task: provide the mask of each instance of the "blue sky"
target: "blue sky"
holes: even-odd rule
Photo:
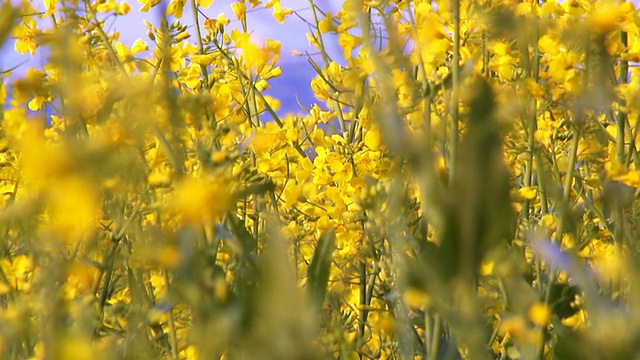
[[[248,8],[247,21],[249,31],[254,39],[259,43],[269,38],[281,42],[282,48],[279,64],[284,72],[281,76],[269,81],[272,87],[265,93],[281,100],[282,107],[278,113],[283,114],[290,112],[297,113],[303,112],[296,100],[296,94],[304,106],[309,107],[315,100],[309,86],[309,81],[316,75],[305,55],[299,56],[290,54],[295,51],[302,53],[310,53],[320,65],[321,61],[316,49],[309,46],[306,34],[310,32],[307,23],[294,14],[289,16],[283,24],[279,24],[272,16],[272,10],[260,7],[252,10]],[[123,43],[129,45],[139,38],[146,39],[147,30],[143,22],[145,19],[155,24],[159,23],[160,5],[145,14],[138,11],[142,5],[135,0],[124,0],[132,7],[132,11],[124,17],[111,17],[106,23],[107,30],[119,32]],[[13,77],[21,76],[31,67],[40,68],[45,61],[46,54],[39,50],[35,57],[14,53],[12,39],[0,51],[0,71],[12,68],[26,61],[14,72]],[[213,19],[223,12],[231,21],[228,28],[236,28],[241,25],[235,18],[231,9],[232,0],[214,0],[213,4],[202,12]],[[313,17],[308,0],[281,0],[282,7],[294,10],[302,19],[312,20]],[[332,58],[339,63],[344,63],[336,37],[326,36],[325,43]],[[326,11],[336,12],[340,9],[342,1],[330,0],[315,0],[316,4]],[[188,1],[180,21],[189,27],[189,32],[195,34],[191,12],[190,1]],[[39,10],[44,8],[43,1],[32,1],[32,5]],[[43,20],[43,26],[50,24],[50,20]],[[188,39],[195,43],[195,37]]]

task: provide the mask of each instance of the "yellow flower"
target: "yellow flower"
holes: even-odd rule
[[[358,46],[362,43],[362,39],[358,37],[352,35],[346,32],[341,32],[338,37],[338,42],[340,46],[343,50],[343,55],[345,59],[350,59],[352,56],[352,51]]]
[[[133,44],[131,48],[131,53],[133,54],[137,54],[143,51],[149,50],[149,46],[145,43],[145,41],[141,39],[137,39]]]
[[[557,2],[553,1],[547,1],[542,5],[541,10],[541,15],[546,16],[554,15],[558,17],[562,16],[565,12],[564,10]]]
[[[49,193],[48,200],[47,213],[50,219],[51,230],[54,230],[61,240],[71,240],[71,244],[81,240],[95,232],[97,228],[97,220],[100,214],[100,209],[98,206],[98,195],[94,188],[94,184],[84,178],[77,176],[73,176],[62,179],[56,186],[54,190]]]
[[[552,214],[547,214],[541,217],[540,224],[543,228],[550,229],[554,229],[557,225],[558,220],[556,216]]]
[[[481,275],[487,276],[492,274],[495,266],[495,262],[494,261],[490,261],[484,260],[486,261],[482,261],[481,265],[480,270]]]
[[[501,56],[507,55],[510,51],[510,45],[507,43],[502,41],[496,43],[491,47],[491,51],[496,55]]]
[[[616,176],[612,179],[614,180],[635,188],[640,190],[640,170],[633,170],[635,171],[630,171],[627,173],[623,175]]]
[[[193,345],[189,345],[188,347],[180,352],[180,358],[183,358],[187,360],[195,360],[199,359],[198,353],[198,349]]]
[[[128,3],[123,1],[119,4],[117,9],[116,12],[117,15],[124,15],[128,14],[131,9],[131,7]]]
[[[539,51],[543,53],[556,54],[559,50],[559,46],[560,46],[558,42],[553,35],[548,34],[544,34],[538,41],[538,47]]]
[[[283,142],[285,138],[282,130],[274,123],[267,123],[264,128],[260,128],[256,129],[251,142],[251,147],[254,152],[258,155],[264,154],[266,152],[278,148],[283,145]]]
[[[98,5],[96,8],[97,13],[98,12],[110,12],[117,9],[118,8],[118,4],[113,0],[108,0],[108,1]]]
[[[294,12],[291,9],[287,8],[282,8],[280,3],[279,1],[274,4],[273,9],[273,16],[279,23],[283,23],[286,17]]]
[[[36,111],[42,108],[42,107],[46,101],[46,98],[42,96],[35,96],[28,104],[28,108],[32,111]]]
[[[126,62],[132,60],[133,57],[131,52],[129,48],[121,43],[122,42],[116,42],[114,46],[115,49],[119,60],[121,61],[119,62]]]
[[[552,314],[551,310],[547,304],[541,303],[536,303],[530,307],[528,311],[528,315],[530,320],[536,325],[541,326],[546,326],[549,322]]]
[[[326,230],[334,228],[334,223],[329,217],[325,215],[326,216],[321,216],[316,223],[316,229],[322,232],[326,231]]]
[[[155,187],[166,187],[170,185],[172,181],[170,173],[157,170],[153,170],[148,176],[148,182],[150,186]]]
[[[246,4],[243,2],[234,2],[231,6],[235,16],[240,22],[242,22],[246,21]]]
[[[204,179],[188,176],[183,179],[177,184],[173,199],[171,202],[172,208],[175,209],[185,222],[195,224],[201,223],[203,221],[216,221],[226,213],[232,207],[234,197],[232,188],[228,181],[221,178]]]
[[[157,5],[162,1],[160,0],[138,0],[142,5],[142,7],[140,9],[141,12],[148,12],[151,8],[156,6]]]
[[[537,190],[536,187],[525,187],[518,189],[514,195],[513,196],[513,200],[516,201],[520,201],[531,200],[535,199],[537,194]]]
[[[527,326],[524,319],[521,317],[511,317],[503,320],[500,326],[499,332],[503,335],[508,334],[513,337],[519,337],[525,334],[527,329]]]
[[[331,96],[330,93],[331,88],[329,84],[323,79],[319,76],[318,76],[311,80],[310,86],[314,94],[319,100],[326,101]],[[316,104],[313,105],[316,106]]]
[[[182,73],[186,72],[186,74],[181,74],[180,79],[189,89],[193,89],[197,88],[200,83],[201,69],[197,62],[193,62],[188,68],[181,72]],[[195,55],[192,56],[192,62],[194,56],[197,56]]]
[[[561,319],[563,325],[573,329],[578,330],[586,328],[587,324],[587,314],[585,310],[581,309],[574,315],[568,318]]]
[[[318,26],[318,30],[322,33],[327,33],[335,30],[335,26],[333,24],[333,16],[331,12],[328,12],[324,18],[319,22]]]
[[[595,8],[589,16],[587,20],[588,24],[597,32],[608,32],[614,30],[620,23],[622,19],[622,15],[619,10],[617,4],[605,1]]]
[[[185,5],[186,1],[187,0],[171,0],[171,1],[167,7],[166,12],[167,10],[167,15],[172,15],[176,17],[177,18],[181,18],[183,13],[183,9]]]
[[[516,58],[513,57],[507,53],[502,55],[497,53],[489,62],[489,68],[496,73],[500,79],[504,81],[512,79],[517,62]]]
[[[278,66],[276,66],[272,68],[267,70],[266,66],[264,70],[261,74],[258,75],[263,79],[261,80],[266,80],[280,76],[282,73],[282,69]]]
[[[381,145],[381,141],[380,132],[376,129],[372,129],[368,131],[367,131],[364,138],[364,143],[369,149],[374,150],[374,151],[379,149]]]
[[[57,0],[44,0],[45,10],[46,10],[44,15],[42,16],[47,17],[48,17],[52,15],[56,10]]]
[[[414,287],[410,287],[403,292],[403,298],[406,304],[411,307],[418,309],[425,309],[430,304],[431,300],[428,294],[421,290]]]
[[[35,55],[35,52],[39,45],[35,37],[40,33],[39,30],[35,29],[35,23],[31,26],[29,22],[25,22],[25,23],[18,26],[13,29],[12,34],[16,41],[14,45],[14,48],[18,53],[25,54],[28,52],[33,56]]]
[[[316,37],[312,34],[308,33],[306,33],[306,35],[309,45],[312,46],[317,49],[320,50],[320,46],[318,41]]]
[[[259,74],[263,67],[268,63],[271,58],[272,53],[271,49],[267,49],[261,48],[252,42],[251,35],[248,33],[242,33],[234,28],[231,35],[232,40],[236,43],[236,45],[242,52],[240,58],[246,67],[246,68]]]
[[[197,6],[202,8],[205,9],[209,8],[211,5],[213,0],[197,0],[196,3]]]
[[[539,101],[543,100],[546,94],[546,93],[543,87],[533,79],[528,77],[525,81],[525,86],[529,94],[534,98]]]
[[[25,255],[19,255],[12,258],[13,259],[3,258],[0,262],[0,267],[5,275],[6,274],[8,282],[18,291],[27,290],[31,286],[27,284],[30,280],[34,270],[34,262],[32,257]]]

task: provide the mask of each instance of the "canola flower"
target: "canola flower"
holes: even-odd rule
[[[634,3],[617,1],[522,2],[345,0],[334,14],[309,1],[308,41],[321,55],[308,60],[317,74],[308,84],[318,101],[301,115],[278,116],[280,100],[263,94],[272,79],[281,76],[279,39],[259,39],[250,31],[252,9],[266,8],[283,27],[298,13],[275,0],[233,1],[228,15],[208,16],[211,1],[83,1],[45,1],[42,14],[28,2],[4,2],[0,9],[0,46],[10,37],[16,41],[12,51],[30,55],[46,49],[46,64],[19,77],[9,78],[11,70],[0,69],[0,232],[0,357],[9,359],[72,358],[266,359],[275,358],[469,358],[628,358],[635,354],[640,331],[637,260],[638,110],[639,17]],[[107,21],[153,10],[164,14],[158,26],[144,22],[148,32],[128,47]],[[344,61],[329,56],[326,36],[336,36]]]

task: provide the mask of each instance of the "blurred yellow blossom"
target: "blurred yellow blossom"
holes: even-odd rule
[[[47,212],[50,219],[52,228],[56,231],[61,240],[75,242],[83,239],[90,235],[97,230],[97,220],[100,215],[98,204],[99,199],[92,183],[81,177],[73,176],[71,177],[66,177],[56,184],[56,190],[49,193],[48,200]]]
[[[535,303],[529,308],[528,315],[530,320],[536,325],[540,326],[544,326],[548,325],[552,315],[551,310],[546,304],[542,303]]]
[[[403,298],[406,304],[414,308],[423,310],[429,305],[431,300],[425,292],[420,290],[413,287],[409,287],[403,294]]]
[[[172,208],[176,210],[182,216],[183,220],[189,223],[197,224],[203,221],[216,221],[222,216],[231,208],[234,199],[233,188],[229,182],[222,178],[214,177],[210,179],[205,179],[188,176],[180,180],[176,185],[175,193],[171,202]]]

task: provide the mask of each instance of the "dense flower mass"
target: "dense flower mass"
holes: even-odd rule
[[[207,16],[212,0],[67,1],[45,0],[43,5],[5,0],[0,7],[0,47],[13,38],[13,51],[28,56],[45,53],[44,65],[15,74],[16,68],[0,70],[0,359],[104,359],[135,358],[204,359],[397,359],[424,358],[507,359],[632,358],[640,341],[638,248],[640,92],[640,18],[634,3],[614,0],[592,1],[345,0],[334,14],[309,0],[308,43],[320,53],[307,59],[316,72],[308,85],[318,101],[297,114],[280,115],[281,102],[295,100],[264,95],[272,80],[282,75],[279,39],[260,39],[251,29],[251,11],[266,8],[283,27],[299,12],[276,0],[234,0],[227,15]],[[111,21],[129,21],[133,14],[155,11],[161,17],[130,45],[123,43]],[[336,39],[342,54],[330,55],[328,39]]]

